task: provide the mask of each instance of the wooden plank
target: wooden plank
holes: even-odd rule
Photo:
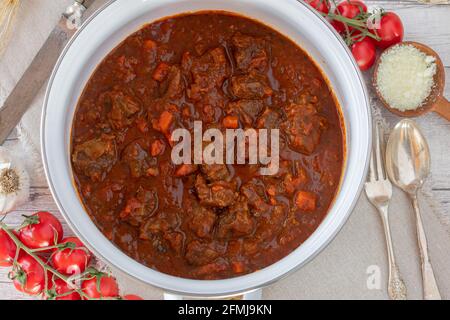
[[[439,208],[444,212],[450,213],[450,188],[446,188],[440,189],[438,188],[434,188],[432,192],[434,200],[439,204]],[[447,221],[449,221],[450,223],[450,217],[449,215]]]
[[[48,211],[55,215],[61,222],[63,226],[65,236],[70,236],[74,234],[59,211],[56,204],[53,199],[51,195],[50,190],[46,187],[31,187],[30,194],[30,201],[25,204],[21,206],[16,210],[7,215],[4,221],[7,224],[13,227],[19,227],[24,219],[23,215],[30,215],[38,211]]]
[[[30,197],[29,201],[25,204],[19,207],[14,213],[24,213],[42,210],[44,207],[48,211],[55,212],[59,211],[51,195],[50,190],[46,187],[32,186],[30,190]],[[16,214],[12,214],[7,217],[12,216],[10,217],[16,216]]]

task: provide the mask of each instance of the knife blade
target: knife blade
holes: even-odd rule
[[[95,0],[76,0],[73,4],[66,9],[59,22],[56,26],[14,88],[5,101],[0,110],[0,146],[4,142],[21,119],[23,115],[27,110],[40,90],[46,83],[56,63],[61,52],[71,37],[81,25],[81,19],[86,10]]]

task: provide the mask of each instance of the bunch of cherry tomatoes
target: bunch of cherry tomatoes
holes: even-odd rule
[[[82,300],[110,299],[143,300],[139,297],[134,295],[119,296],[119,289],[116,279],[109,274],[99,271],[91,266],[92,254],[82,243],[78,238],[74,237],[63,238],[63,229],[59,220],[49,212],[38,212],[30,216],[26,216],[21,226],[15,231],[0,221],[0,267],[12,267],[9,276],[18,291],[35,296],[41,295],[44,299],[59,300]]]
[[[344,0],[338,3],[333,0],[306,0],[304,1],[321,13],[330,23],[343,38],[350,49],[360,69],[364,71],[370,69],[373,65],[376,59],[376,52],[377,48],[384,49],[402,41],[404,33],[403,25],[399,16],[392,12],[385,12],[381,8],[369,13],[366,4],[361,0]]]

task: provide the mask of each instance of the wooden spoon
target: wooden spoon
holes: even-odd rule
[[[414,110],[409,110],[401,111],[395,108],[392,108],[385,100],[379,91],[377,84],[378,70],[383,54],[377,61],[373,77],[373,84],[376,90],[377,95],[387,109],[394,114],[404,117],[416,117],[432,111],[437,113],[444,118],[450,121],[450,103],[443,95],[445,84],[445,73],[443,64],[436,52],[429,47],[420,43],[409,41],[405,41],[396,45],[412,45],[427,55],[435,57],[436,61],[435,61],[437,69],[434,78],[434,86],[430,94],[425,101],[422,106]]]

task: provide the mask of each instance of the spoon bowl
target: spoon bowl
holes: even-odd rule
[[[430,169],[430,153],[428,145],[420,130],[412,120],[404,119],[398,123],[392,132],[389,139],[386,150],[386,168],[389,176],[392,182],[401,189],[410,195],[416,194],[418,189],[421,187],[425,179],[429,175]]]
[[[444,118],[450,121],[450,102],[443,96],[445,85],[445,70],[441,59],[435,51],[426,45],[417,42],[409,41],[405,41],[393,46],[409,45],[413,46],[427,55],[435,58],[436,68],[436,73],[434,77],[434,85],[430,94],[421,106],[414,110],[408,110],[402,111],[391,106],[384,98],[379,90],[377,85],[378,81],[378,70],[383,57],[383,53],[379,58],[376,63],[373,76],[373,85],[376,91],[378,97],[383,104],[390,112],[403,117],[417,117],[429,112],[434,111]],[[391,49],[389,48],[385,52]]]

